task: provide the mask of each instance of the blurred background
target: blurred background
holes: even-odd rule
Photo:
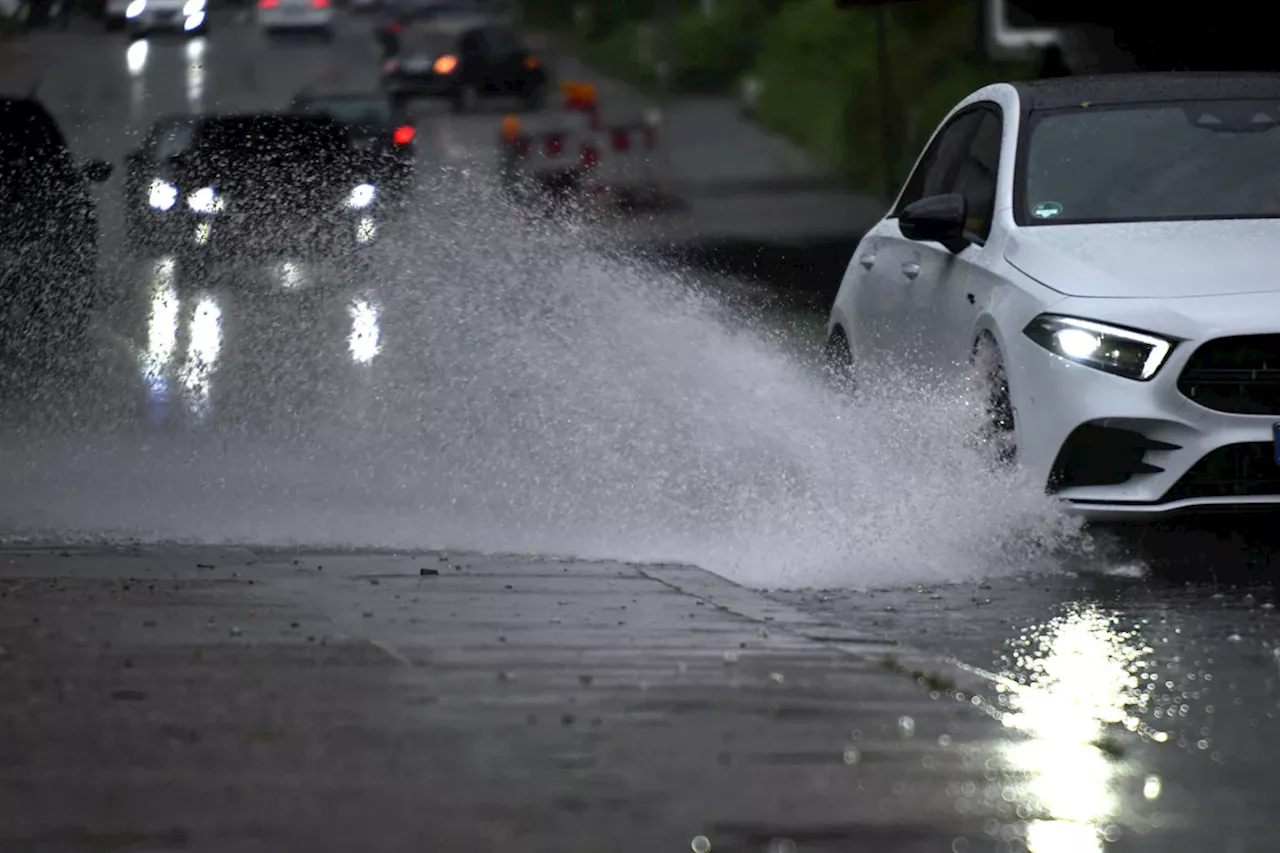
[[[1274,51],[1242,2],[1215,3],[1213,15],[1188,15],[1167,4],[988,0],[527,0],[505,4],[462,4],[505,14],[532,45],[553,56],[557,76],[601,83],[605,107],[637,111],[652,103],[664,110],[664,176],[688,202],[691,213],[648,242],[691,262],[770,281],[819,305],[832,295],[853,243],[893,195],[941,116],[962,95],[991,80],[1147,69],[1267,69],[1275,66]],[[113,25],[112,0],[2,0],[3,39],[19,42],[36,32],[115,40],[122,53],[127,43]],[[327,62],[375,68],[376,58],[354,58],[344,42],[359,37],[371,51],[370,22],[397,14],[389,0],[340,0],[339,12],[359,21],[343,27]],[[208,8],[211,40],[234,42],[226,28],[253,30],[253,0],[213,0]],[[296,49],[246,57],[243,47],[227,47],[206,59],[210,76],[218,75],[218,60],[266,68],[298,61]],[[63,41],[49,62],[86,62],[101,49],[81,41]],[[471,153],[488,160],[497,129],[495,118]],[[228,112],[239,103],[229,96],[198,108]],[[398,4],[406,8],[451,5],[422,0]]]

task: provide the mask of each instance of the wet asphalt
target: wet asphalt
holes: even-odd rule
[[[1193,557],[1154,574],[1120,558],[1095,568],[928,587],[756,594],[692,569],[449,554],[269,552],[230,548],[8,549],[0,559],[0,847],[7,850],[423,850],[465,845],[476,850],[986,851],[1270,851],[1280,791],[1276,727],[1280,651],[1266,534],[1249,550],[1186,535],[1164,549]],[[120,179],[101,187],[105,301],[92,358],[78,360],[75,379],[7,376],[5,419],[200,428],[214,421],[269,432],[287,418],[292,439],[308,411],[370,410],[369,369],[413,370],[396,346],[419,335],[412,294],[374,278],[317,270],[322,285],[303,298],[259,288],[245,272],[190,277],[174,264],[118,256]],[[371,85],[377,62],[364,22],[345,20],[333,45],[297,40],[271,44],[224,14],[204,42],[156,37],[143,50],[89,26],[36,38],[25,64],[81,156],[121,160],[155,117],[172,112],[279,108],[306,84]],[[422,161],[431,170],[432,232],[464,240],[487,227],[470,213],[499,114],[462,117],[427,111],[418,128]],[[416,269],[417,259],[390,253],[382,269]],[[403,226],[400,241],[425,239],[421,218]]]

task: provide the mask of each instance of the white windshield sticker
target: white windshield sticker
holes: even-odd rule
[[[1033,215],[1038,218],[1052,218],[1059,215],[1063,209],[1062,205],[1056,202],[1042,202],[1035,205],[1032,211]]]

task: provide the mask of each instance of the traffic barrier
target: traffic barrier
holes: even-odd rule
[[[661,114],[657,110],[611,118],[601,110],[593,85],[571,81],[560,84],[564,107],[557,114],[547,117],[506,116],[500,131],[501,170],[504,186],[522,201],[551,189],[555,195],[575,197],[595,210],[678,207],[678,199],[669,191]]]

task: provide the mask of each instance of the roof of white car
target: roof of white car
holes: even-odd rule
[[[1202,100],[1249,99],[1280,99],[1280,73],[1242,73],[1234,72],[1200,73],[1167,72],[1064,77],[1014,83],[1026,110],[1045,110],[1094,105]]]

